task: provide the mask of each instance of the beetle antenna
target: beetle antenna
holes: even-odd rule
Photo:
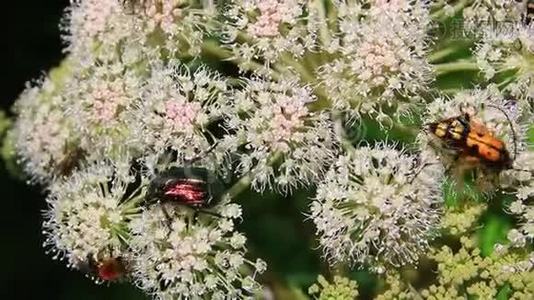
[[[431,162],[433,163],[428,162],[426,163],[425,163],[414,173],[412,177],[409,181],[410,184],[413,183],[413,182],[422,171],[422,170],[428,166],[438,164],[437,162]]]
[[[190,159],[186,160],[188,164],[192,164],[199,160],[210,153],[211,152],[218,146],[218,142],[216,142],[213,144],[206,150],[204,152],[197,155]]]
[[[511,131],[513,136],[514,148],[514,157],[513,159],[515,160],[517,156],[517,135],[516,133],[512,122],[511,119],[504,109],[502,109],[502,108],[492,104],[484,104],[490,107],[494,108],[498,110],[504,114],[510,125]]]

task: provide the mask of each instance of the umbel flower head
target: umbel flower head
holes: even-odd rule
[[[328,282],[322,275],[319,275],[317,284],[314,284],[309,288],[308,293],[313,296],[313,299],[323,300],[334,299],[356,299],[359,294],[358,291],[358,286],[357,282],[340,276],[335,276],[332,283]]]
[[[53,183],[50,187],[50,193],[47,199],[50,208],[45,212],[44,232],[47,238],[44,244],[51,252],[55,253],[55,258],[65,259],[70,266],[82,269],[90,259],[97,261],[104,258],[127,258],[127,243],[129,236],[126,224],[139,212],[135,205],[141,200],[140,190],[127,191],[128,186],[132,183],[133,179],[128,173],[128,169],[123,166],[102,162],[90,164],[84,171],[76,171],[69,177]]]
[[[130,12],[132,16],[136,21],[136,26],[134,36],[137,42],[141,43],[146,49],[153,49],[162,53],[159,53],[170,57],[177,56],[197,56],[201,53],[203,40],[210,32],[214,30],[216,13],[215,6],[215,1],[187,0],[125,0],[125,9]],[[159,40],[163,43],[154,43],[155,40]]]
[[[498,81],[500,76],[507,72],[512,72],[506,80],[511,82],[503,88],[517,99],[523,101],[534,98],[534,56],[534,26],[527,27],[519,23],[510,26],[496,29],[485,29],[481,38],[475,49],[475,56],[479,67],[484,74],[487,80],[493,80]]]
[[[217,161],[219,165],[224,159],[226,146],[209,131],[208,127],[214,127],[225,134],[229,129],[224,127],[230,102],[230,92],[227,82],[221,76],[202,67],[192,70],[173,61],[165,66],[160,65],[152,67],[150,77],[145,81],[141,91],[141,99],[130,112],[131,118],[128,122],[132,136],[128,139],[136,145],[142,145],[143,160],[151,167],[169,151],[177,153],[177,162],[180,166],[186,161],[196,157],[207,158],[202,156],[213,144],[217,144],[209,156],[210,162]],[[202,165],[206,165],[206,160],[201,159]]]
[[[76,120],[74,126],[81,136],[80,145],[88,153],[92,159],[97,160],[103,155],[109,159],[118,159],[124,149],[135,153],[140,145],[134,143],[130,140],[132,128],[128,118],[129,112],[139,98],[141,85],[143,78],[134,70],[121,63],[117,62],[112,64],[95,65],[87,69],[81,70],[75,74],[66,84],[65,92],[61,95],[65,99],[62,103],[62,107],[68,116]]]
[[[508,294],[511,299],[530,299],[534,292],[534,273],[533,256],[521,251],[518,252],[498,244],[491,255],[482,256],[481,251],[477,248],[475,239],[463,236],[460,241],[462,247],[456,251],[445,245],[440,249],[433,249],[430,254],[430,258],[436,262],[438,266],[437,274],[439,282],[420,292],[422,296],[426,298],[435,297],[439,299],[475,298],[482,299],[495,299],[504,286],[508,286]]]
[[[65,63],[63,66],[51,72],[51,77],[45,78],[33,86],[28,86],[15,103],[14,110],[17,115],[17,119],[14,126],[15,146],[21,163],[28,174],[35,180],[41,182],[49,181],[56,176],[67,175],[75,166],[78,154],[80,154],[79,141],[80,136],[74,128],[75,120],[63,112],[62,105],[64,98],[60,96],[65,90],[64,85],[65,77],[70,76],[68,68]]]
[[[515,215],[518,219],[518,225],[516,229],[511,230],[508,236],[512,244],[518,247],[524,247],[527,242],[534,243],[534,206],[532,202],[534,198],[534,152],[530,151],[524,151],[519,154],[515,161],[515,165],[517,169],[505,170],[501,175],[502,188],[515,196],[514,201],[510,203],[507,209],[508,213]]]
[[[134,254],[133,276],[138,287],[152,294],[158,299],[239,299],[250,298],[261,289],[254,277],[265,270],[265,263],[260,260],[254,262],[245,258],[245,237],[234,230],[234,222],[241,217],[241,208],[236,204],[221,203],[213,211],[221,216],[197,214],[192,210],[182,207],[168,205],[154,206],[144,211],[139,219],[135,220],[129,225],[132,233],[131,248]]]
[[[415,105],[423,103],[419,95],[433,78],[430,66],[425,58],[428,40],[427,33],[430,21],[427,8],[419,1],[414,1],[412,6],[404,3],[378,1],[371,5],[371,10],[363,10],[360,4],[350,3],[340,5],[340,22],[339,44],[336,48],[336,59],[320,67],[319,76],[335,108],[355,116],[365,114],[378,117],[379,121],[391,120],[388,115],[393,114],[398,116],[409,111]]]
[[[74,0],[68,10],[63,25],[64,36],[67,46],[66,50],[75,58],[76,63],[83,67],[87,67],[98,61],[108,62],[125,58],[123,55],[127,49],[134,50],[140,48],[133,43],[132,35],[136,33],[134,20],[132,16],[128,15],[121,4],[121,0]]]
[[[465,29],[469,32],[475,32],[481,28],[488,28],[494,26],[501,27],[511,23],[520,22],[525,12],[525,5],[524,1],[491,0],[473,0],[468,6],[464,8],[463,13],[464,23]]]
[[[251,0],[247,1],[231,0],[225,11],[226,22],[223,29],[228,47],[232,50],[234,58],[238,60],[241,68],[247,70],[252,65],[263,60],[264,68],[256,71],[262,74],[268,74],[270,66],[279,60],[281,56],[286,55],[290,57],[301,57],[306,50],[310,50],[314,44],[314,34],[309,32],[306,24],[307,6],[307,1],[297,0]]]
[[[416,156],[386,145],[380,145],[375,147],[366,146],[357,149],[346,156],[341,156],[318,185],[316,198],[311,205],[311,218],[316,226],[320,244],[330,262],[369,263],[376,266],[387,265],[399,266],[417,261],[419,254],[426,249],[433,230],[439,224],[440,206],[440,181],[443,169],[430,161],[431,157],[420,159]]]
[[[113,61],[119,61],[132,66],[148,59],[158,59],[164,56],[196,56],[200,54],[203,41],[209,30],[213,30],[215,13],[213,1],[133,0],[77,0],[69,7],[63,27],[65,34],[64,38],[67,44],[67,50],[83,68],[98,62],[109,63]]]
[[[247,80],[243,89],[235,92],[235,106],[238,113],[232,114],[230,121],[231,127],[238,129],[236,134],[238,141],[244,145],[244,153],[240,154],[238,170],[242,175],[252,171],[252,184],[256,189],[261,190],[266,186],[273,186],[282,190],[288,190],[300,183],[308,183],[317,178],[321,175],[325,166],[333,159],[335,142],[333,137],[332,124],[327,114],[323,112],[314,112],[309,106],[317,100],[309,87],[301,85],[296,78],[285,78],[278,81],[271,81],[259,79]]]

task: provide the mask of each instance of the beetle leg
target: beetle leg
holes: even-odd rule
[[[456,164],[459,160],[461,156],[461,154],[459,153],[455,155],[453,160],[448,166],[444,173],[445,174],[449,174],[452,169],[453,168],[454,168]]]
[[[165,207],[165,205],[160,203],[160,207],[162,211],[165,218],[165,222],[169,230],[168,233],[169,236],[172,230],[172,219],[169,213]]]
[[[219,218],[223,218],[223,216],[219,214],[205,209],[200,208],[195,210],[195,214],[202,213],[213,216]]]

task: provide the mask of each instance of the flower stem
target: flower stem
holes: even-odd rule
[[[283,64],[276,63],[273,68],[281,73],[288,69],[288,68],[281,65],[289,66],[299,74],[301,79],[305,82],[312,85],[314,92],[320,99],[324,100],[328,99],[327,95],[323,89],[317,83],[317,76],[314,69],[310,70],[309,66],[303,64],[302,60],[298,60],[292,57],[289,54],[285,53],[280,56],[280,62]]]
[[[283,54],[282,54],[280,58],[281,62],[291,67],[300,74],[301,78],[306,81],[306,82],[311,83],[315,82],[316,79],[314,75],[302,64],[298,61],[293,58],[289,55],[285,53]],[[279,69],[284,68],[277,64],[276,63],[275,68]]]
[[[204,54],[214,57],[220,60],[232,61],[236,63],[243,63],[242,59],[235,57],[233,57],[231,51],[220,46],[216,41],[212,40],[208,40],[203,43],[201,47]],[[255,62],[251,61],[246,63],[249,67],[249,70],[253,71],[261,69],[263,66]],[[277,71],[271,70],[270,74],[273,79],[279,79],[280,75]]]
[[[461,45],[459,45],[455,43],[451,46],[440,49],[437,51],[430,53],[427,58],[428,62],[432,64],[437,62],[438,61],[442,60],[447,57],[461,49]]]
[[[467,60],[457,60],[459,61],[449,62],[450,63],[437,64],[433,65],[435,71],[437,76],[442,75],[449,73],[461,71],[478,71],[480,70],[478,64],[475,62]]]
[[[444,6],[431,14],[431,18],[436,21],[442,21],[446,19],[451,15],[455,15],[468,5],[471,4],[472,0],[460,0],[454,5],[452,10],[452,14],[449,14],[445,11]]]
[[[317,9],[318,15],[320,22],[319,37],[322,45],[323,45],[327,46],[330,42],[331,38],[329,33],[330,31],[328,27],[328,24],[326,16],[325,3],[323,0],[315,0],[314,3]]]
[[[229,197],[233,198],[249,188],[250,185],[252,181],[252,178],[250,174],[246,174],[237,181],[231,188],[226,191],[226,195],[231,196]]]
[[[242,177],[235,183],[225,192],[225,195],[229,195],[232,199],[249,188],[252,182],[253,174],[254,176],[253,171],[250,171]],[[267,165],[272,165],[282,158],[282,153],[276,151],[268,161]]]

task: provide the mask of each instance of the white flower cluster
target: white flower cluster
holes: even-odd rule
[[[127,125],[132,131],[131,142],[136,145],[143,145],[143,151],[147,165],[154,165],[166,151],[175,151],[178,155],[178,164],[183,163],[188,160],[204,155],[205,150],[210,148],[214,138],[208,131],[209,126],[216,125],[225,133],[230,129],[223,123],[228,118],[231,93],[225,79],[203,67],[193,71],[177,65],[154,66],[151,76],[144,82],[140,92],[141,99],[130,112],[130,118]],[[221,141],[207,158],[216,157],[215,161],[220,163],[213,166],[215,168],[224,161],[227,146]],[[200,160],[205,164],[209,163],[210,159],[204,160]]]
[[[74,120],[65,115],[61,106],[62,100],[61,95],[64,91],[64,77],[69,70],[54,70],[49,77],[44,79],[34,86],[28,86],[17,102],[14,109],[18,116],[18,120],[15,124],[14,132],[15,140],[15,147],[21,158],[21,162],[24,166],[26,171],[31,175],[33,180],[40,182],[46,182],[57,176],[67,175],[75,165],[71,163],[76,161],[80,152],[78,145],[80,137],[79,133],[74,130]]]
[[[514,72],[513,81],[509,83],[503,88],[519,100],[534,99],[534,68],[532,62],[534,59],[534,26],[527,27],[521,24],[514,24],[498,30],[492,30],[488,29],[484,31],[482,37],[475,50],[475,55],[478,65],[488,80],[493,79],[503,73],[508,72]]]
[[[141,217],[130,224],[132,235],[131,246],[136,258],[133,264],[133,276],[138,286],[162,299],[181,299],[198,298],[221,299],[251,298],[260,287],[254,279],[255,274],[244,275],[243,269],[256,270],[259,274],[265,270],[265,264],[262,260],[252,261],[244,258],[246,238],[241,234],[234,231],[234,220],[241,218],[241,209],[235,204],[223,204],[219,206],[218,211],[224,218],[209,216],[198,219],[189,211],[173,207],[166,207],[167,217],[161,207],[155,207],[142,213]],[[172,220],[167,222],[169,215]]]
[[[256,63],[262,63],[266,66],[257,72],[264,74],[269,74],[269,66],[279,61],[285,55],[292,57],[301,57],[306,50],[310,50],[314,45],[314,35],[309,32],[307,25],[307,1],[297,0],[232,0],[228,5],[224,14],[227,20],[223,30],[227,44],[232,51],[234,59],[240,60],[240,67],[246,70]]]
[[[52,251],[57,253],[56,257],[66,258],[70,266],[78,267],[90,257],[96,260],[102,257],[118,257],[123,255],[128,237],[126,229],[129,220],[137,213],[136,202],[140,201],[140,193],[131,191],[129,199],[123,199],[127,189],[132,180],[127,174],[115,172],[115,167],[106,162],[92,164],[82,171],[76,172],[69,179],[58,181],[50,186],[50,194],[47,199],[50,208],[46,213],[46,219],[43,226],[47,239],[44,244]]]
[[[432,79],[432,70],[425,58],[428,40],[427,33],[430,21],[428,10],[421,1],[379,1],[367,11],[360,4],[351,1],[346,3],[342,2],[339,7],[340,13],[339,19],[340,31],[330,48],[340,55],[331,62],[320,67],[319,75],[336,109],[348,112],[353,115],[365,114],[388,120],[393,111],[395,116],[411,110],[414,104],[419,104],[423,101],[419,94],[425,90]]]
[[[132,135],[128,113],[139,99],[140,89],[142,78],[133,70],[120,63],[95,66],[77,73],[65,83],[66,90],[62,95],[63,99],[61,105],[66,114],[75,120],[75,130],[81,134],[80,147],[86,151],[91,159],[95,159],[103,156],[118,159],[117,155],[121,154],[122,148],[128,148],[135,149],[137,145],[132,145],[129,139]]]
[[[135,25],[133,18],[127,15],[119,1],[113,0],[74,0],[67,11],[66,18],[63,23],[64,31],[64,38],[68,45],[66,50],[72,53],[75,62],[81,66],[91,66],[94,61],[98,60],[106,62],[113,61],[121,58],[123,50],[129,48],[131,41],[128,41],[133,31]]]
[[[431,162],[386,145],[380,145],[376,147],[362,147],[356,150],[349,156],[341,156],[318,186],[316,199],[311,205],[311,217],[316,225],[320,243],[328,259],[333,262],[366,263],[375,264],[378,269],[382,264],[402,265],[416,262],[419,256],[428,246],[433,230],[439,221],[441,196],[439,182],[444,169]]]
[[[139,62],[141,58],[152,57],[158,57],[165,55],[196,56],[200,54],[203,39],[214,22],[214,4],[210,1],[129,0],[75,0],[68,10],[64,23],[65,39],[68,44],[67,50],[76,58],[77,63],[83,66],[89,66],[96,61],[111,62],[119,60],[125,63],[131,64]]]
[[[242,216],[239,205],[225,202],[217,205],[213,215],[198,216],[194,210],[171,204],[154,205],[147,207],[141,206],[145,198],[144,193],[148,179],[141,174],[130,172],[128,163],[113,165],[107,162],[93,164],[63,180],[54,182],[51,186],[48,201],[50,208],[45,215],[44,232],[47,237],[44,245],[59,258],[66,259],[70,266],[85,271],[98,282],[130,278],[142,289],[160,299],[209,297],[213,299],[226,299],[227,294],[235,298],[250,298],[261,288],[254,277],[265,270],[266,266],[262,260],[250,261],[245,258],[245,237],[234,230],[234,223]],[[112,258],[119,265],[114,269],[106,270],[101,267]]]
[[[213,28],[216,16],[215,1],[211,0],[206,1],[200,0],[125,0],[128,2],[133,14],[137,21],[137,29],[139,32],[138,40],[148,48],[154,48],[159,51],[168,52],[160,54],[197,56],[201,53],[203,40]],[[162,43],[154,43],[159,39]]]
[[[312,111],[309,107],[316,99],[309,87],[300,85],[295,78],[286,78],[279,81],[270,81],[255,79],[247,81],[244,89],[237,92],[234,99],[237,112],[230,121],[233,127],[237,128],[236,138],[244,145],[245,151],[240,155],[238,171],[244,174],[253,172],[253,185],[260,190],[272,185],[283,190],[290,189],[300,183],[310,183],[321,176],[326,165],[332,161],[335,154],[332,123],[326,113]]]
[[[476,32],[481,27],[502,26],[522,20],[525,12],[525,6],[524,1],[492,0],[473,0],[463,11],[463,15],[466,29],[471,32]]]

